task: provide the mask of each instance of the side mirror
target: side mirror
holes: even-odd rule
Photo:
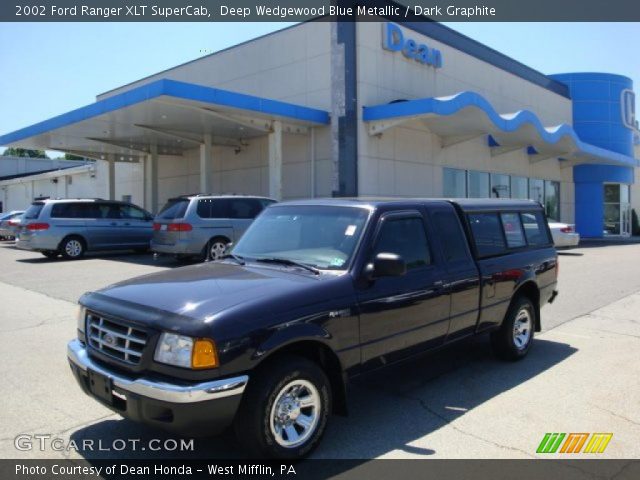
[[[384,277],[398,277],[406,274],[406,262],[397,254],[381,252],[382,253],[377,254],[372,263],[368,264],[365,270],[366,274],[370,279]]]

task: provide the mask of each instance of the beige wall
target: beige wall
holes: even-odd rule
[[[141,85],[164,78],[214,87],[328,110],[330,106],[330,24],[326,22],[308,22],[242,44],[165,71],[116,89],[98,96],[98,100],[103,99]],[[212,24],[212,35],[216,27]]]
[[[156,80],[165,78],[208,86],[328,110],[331,106],[330,51],[330,24],[325,22],[309,22],[268,35],[157,74],[98,96],[99,100]],[[315,196],[329,196],[331,191],[330,127],[315,127],[315,174],[312,179],[311,135],[299,135],[283,134],[283,199],[310,197],[315,187]],[[269,178],[268,165],[268,142],[266,136],[247,141],[249,145],[236,154],[233,148],[214,146],[212,150],[213,178],[213,192],[268,195]],[[200,191],[200,149],[186,151],[183,157],[159,156],[158,175],[158,196],[159,206],[174,196]],[[131,179],[117,185],[116,194],[132,193],[143,204],[143,172],[136,170]]]
[[[570,100],[466,54],[407,29],[403,29],[406,37],[414,38],[442,51],[443,67],[437,70],[404,57],[400,52],[390,52],[382,48],[382,23],[364,22],[358,24],[358,89],[360,107],[382,104],[399,99],[411,99],[450,95],[464,91],[473,91],[481,94],[501,113],[509,113],[524,109],[533,110],[547,126],[571,122],[572,112]],[[363,121],[359,127],[359,191],[361,195],[418,196],[442,196],[443,167],[460,168],[561,181],[561,216],[564,221],[574,222],[574,192],[571,168],[561,168],[557,159],[552,158],[531,164],[524,149],[492,157],[485,136],[443,148],[441,140],[418,121],[384,131],[382,135],[370,136]]]
[[[473,91],[482,95],[501,113],[509,113],[524,109],[533,110],[546,126],[572,122],[572,105],[570,100],[474,57],[404,27],[400,27],[405,35],[442,52],[444,67],[436,69],[406,58],[399,52],[391,52],[382,48],[382,22],[362,22],[357,24],[359,101],[363,105],[369,106],[389,102],[393,100],[445,96],[465,91]]]

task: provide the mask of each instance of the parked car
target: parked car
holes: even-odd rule
[[[12,227],[17,226],[17,220],[10,224],[11,221],[21,216],[25,212],[23,211],[16,210],[14,211],[8,212],[0,215],[0,239],[11,239],[15,238],[15,232]]]
[[[549,225],[555,246],[558,247],[566,247],[577,246],[580,241],[580,234],[576,232],[574,225],[557,222],[549,222]]]
[[[525,358],[541,325],[540,308],[557,296],[557,256],[541,205],[531,201],[503,200],[366,200],[328,199],[273,204],[260,215],[226,257],[216,262],[175,269],[129,280],[81,297],[76,338],[68,344],[68,360],[83,391],[127,418],[187,435],[216,433],[233,424],[237,436],[253,455],[291,459],[307,455],[319,442],[331,413],[346,413],[346,381],[393,363],[414,359],[416,355],[477,334],[490,333],[495,352],[507,361]],[[506,224],[514,228],[505,236]]]
[[[18,236],[20,228],[24,219],[24,213],[16,216],[7,222],[8,229],[12,237],[17,240],[17,236]]]
[[[150,244],[150,240],[153,232],[152,225],[153,216],[143,209],[130,203],[97,199],[48,199],[34,202],[25,212],[16,243],[17,248],[41,252],[45,257],[54,258],[60,255],[67,259],[79,259],[89,250],[127,249],[134,249],[138,251],[148,251]]]
[[[217,260],[225,253],[228,244],[237,241],[258,214],[266,207],[276,201],[268,198],[236,195],[215,196],[198,194],[171,198],[156,216],[151,248],[155,253],[170,254],[180,257],[191,257],[198,256],[203,259]]]

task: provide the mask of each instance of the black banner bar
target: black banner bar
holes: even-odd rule
[[[430,0],[399,0],[395,2],[388,0],[12,0],[0,1],[0,22],[201,22],[276,21],[297,22],[315,19],[322,21],[336,20],[347,21],[378,21],[381,16],[397,22],[410,21],[453,21],[498,22],[531,21],[568,22],[631,22],[640,21],[640,2],[633,0]]]
[[[156,480],[183,478],[195,480],[217,478],[240,478],[280,480],[309,480],[334,478],[341,480],[376,480],[380,479],[409,480],[477,479],[482,480],[556,480],[588,480],[599,479],[634,480],[640,478],[640,460],[477,460],[309,460],[297,462],[197,460],[155,460],[151,461],[129,460],[0,460],[0,476],[3,480],[16,479],[56,479],[65,480],[142,478]]]

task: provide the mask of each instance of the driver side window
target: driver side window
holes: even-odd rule
[[[423,220],[418,217],[408,217],[404,218],[390,218],[385,220],[379,234],[374,251],[373,257],[380,253],[391,253],[400,255],[405,262],[408,270],[414,269],[426,266],[431,264],[431,257],[424,225]]]

